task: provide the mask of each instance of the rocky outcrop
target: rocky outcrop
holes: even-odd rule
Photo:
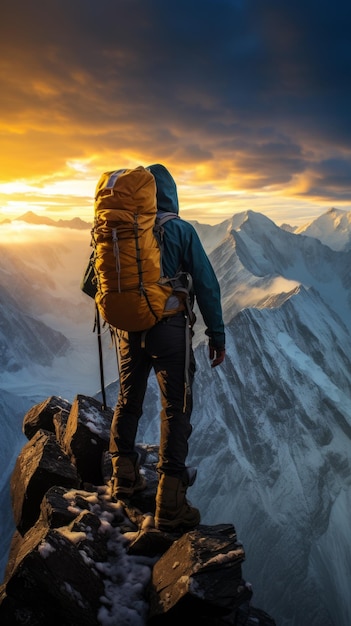
[[[237,625],[274,626],[274,620],[263,611],[252,606],[253,591],[242,575],[242,564],[245,559],[244,547],[237,540],[234,525],[225,523],[214,526],[199,525],[196,529],[181,535],[163,533],[155,529],[153,519],[157,476],[156,472],[157,446],[140,445],[141,469],[147,480],[148,488],[124,505],[111,499],[109,483],[111,468],[110,456],[107,452],[112,411],[104,408],[93,398],[78,395],[72,404],[58,397],[51,397],[31,409],[24,417],[23,430],[29,441],[19,454],[11,479],[11,492],[16,529],[12,542],[3,584],[0,588],[0,621],[2,626],[19,625],[43,626],[53,622],[65,626],[113,624],[179,624],[183,618],[202,625]],[[141,568],[132,584],[127,580],[132,567]],[[119,605],[115,602],[118,597],[125,599]],[[130,606],[127,617],[125,612],[128,602]]]

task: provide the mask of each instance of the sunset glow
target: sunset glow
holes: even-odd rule
[[[0,120],[0,220],[13,219],[31,211],[56,219],[80,218],[91,221],[95,187],[102,171],[161,162],[169,169],[177,182],[182,216],[212,225],[248,208],[263,213],[279,224],[302,225],[332,207],[351,210],[351,161],[349,101],[349,58],[343,51],[349,43],[348,19],[351,11],[347,3],[321,5],[318,14],[300,0],[292,6],[288,3],[264,2],[230,3],[220,0],[212,12],[213,0],[189,4],[181,0],[176,6],[154,0],[147,4],[133,0],[138,18],[120,1],[110,5],[108,21],[103,7],[87,0],[47,4],[39,0],[34,4],[23,1],[3,7],[0,34],[1,115]]]

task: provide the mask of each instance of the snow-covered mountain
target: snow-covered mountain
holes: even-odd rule
[[[39,320],[25,313],[24,309],[18,306],[16,300],[5,287],[0,286],[0,305],[2,313],[1,327],[2,335],[0,362],[0,372],[15,372],[32,365],[33,360],[45,367],[50,367],[54,361],[55,355],[65,354],[69,347],[69,341],[63,334],[52,329]]]
[[[318,239],[330,247],[335,250],[342,250],[346,251],[351,249],[351,211],[345,211],[334,208],[331,209],[310,223],[296,229],[295,233],[300,234],[304,234]]]
[[[349,626],[351,619],[349,584],[351,577],[351,546],[349,538],[349,515],[351,500],[351,292],[350,268],[351,252],[346,243],[345,228],[339,229],[330,212],[325,215],[324,238],[315,236],[313,222],[300,233],[281,228],[259,213],[246,211],[215,227],[195,224],[220,279],[227,332],[227,357],[222,367],[210,369],[202,320],[198,314],[195,338],[197,368],[193,420],[189,462],[198,468],[198,479],[189,492],[189,497],[201,510],[204,523],[233,522],[245,549],[244,577],[253,584],[255,604],[273,616],[279,626]],[[14,424],[10,434],[1,426],[10,443],[0,442],[17,453],[21,436],[18,410],[15,418],[8,406],[8,398],[22,410],[51,395],[60,395],[71,401],[77,393],[95,395],[99,387],[97,339],[93,331],[93,303],[78,288],[89,253],[89,233],[45,227],[40,242],[12,245],[3,251],[0,267],[0,288],[9,290],[15,301],[1,300],[0,306],[7,316],[23,313],[45,325],[32,328],[38,339],[38,355],[31,353],[31,364],[18,371],[3,371],[0,386],[1,422]],[[138,438],[147,443],[158,442],[158,394],[155,379],[151,376]],[[117,390],[115,357],[107,331],[104,336],[105,375],[109,405],[114,406]],[[42,337],[53,341],[50,330],[69,341],[51,363],[42,364]],[[3,490],[4,494],[12,461],[8,457]],[[0,347],[6,345],[0,326]]]

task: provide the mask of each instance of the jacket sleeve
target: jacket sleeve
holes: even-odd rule
[[[220,286],[212,266],[195,229],[190,223],[183,220],[173,220],[166,224],[169,228],[166,233],[170,235],[170,243],[168,250],[173,247],[173,252],[177,251],[173,258],[180,256],[183,269],[191,274],[193,280],[194,292],[201,314],[207,328],[205,332],[209,337],[212,346],[218,349],[223,349],[225,346],[225,333],[222,312]],[[176,268],[172,267],[171,273],[175,273]]]

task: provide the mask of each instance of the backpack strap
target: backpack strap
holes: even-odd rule
[[[178,213],[172,212],[167,212],[158,210],[157,212],[156,221],[156,225],[161,227],[165,223],[171,219],[181,219]]]
[[[188,400],[192,392],[189,377],[190,356],[192,329],[196,319],[195,315],[192,309],[193,303],[193,291],[192,278],[190,274],[182,271],[180,266],[176,272],[176,276],[169,280],[175,292],[184,296],[184,304],[185,308],[184,313],[186,323],[185,326],[185,346],[184,379],[184,389],[183,412],[186,411]],[[164,212],[158,211],[157,214],[155,228],[155,235],[159,242],[161,253],[161,267],[162,265],[163,237],[163,225],[168,221],[172,219],[181,219],[177,213],[169,212]]]
[[[154,228],[154,235],[157,239],[160,251],[160,255],[162,276],[163,276],[163,237],[164,233],[163,224],[172,219],[180,219],[179,215],[174,212],[169,212],[157,211],[157,213]]]

